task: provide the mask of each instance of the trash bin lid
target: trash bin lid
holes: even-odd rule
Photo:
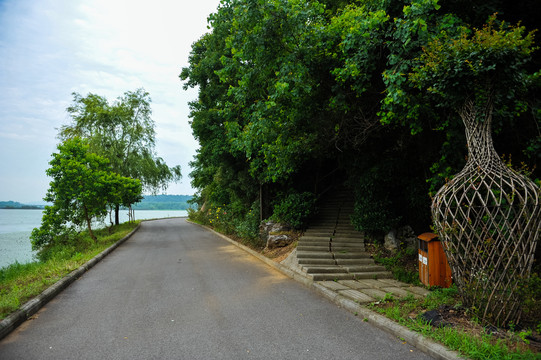
[[[438,236],[437,235],[433,233],[427,232],[428,233],[424,233],[418,236],[418,240],[419,239],[423,241],[428,242],[435,240],[437,240]]]

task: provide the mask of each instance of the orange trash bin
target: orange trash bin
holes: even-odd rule
[[[449,265],[441,243],[438,239],[436,234],[430,233],[424,233],[418,236],[419,242],[418,258],[419,268],[419,277],[421,282],[427,286],[440,286],[448,289],[452,282],[451,270]]]

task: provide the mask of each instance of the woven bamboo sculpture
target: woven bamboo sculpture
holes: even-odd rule
[[[540,230],[541,220],[540,189],[528,178],[509,169],[498,156],[493,146],[491,134],[492,104],[489,100],[485,109],[478,109],[473,102],[467,102],[460,114],[465,125],[468,149],[468,160],[463,170],[438,191],[433,201],[432,208],[433,221],[444,247],[454,279],[466,305],[477,309],[482,322],[503,326],[511,322],[517,323],[521,317],[520,298],[516,288],[529,277]]]

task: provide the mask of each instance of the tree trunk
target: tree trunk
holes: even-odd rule
[[[95,241],[93,242],[97,242],[97,239],[93,233],[92,229],[91,228],[91,220],[89,216],[88,217],[88,212],[86,206],[83,206],[85,216],[85,220],[86,220],[89,233],[90,237]]]
[[[115,225],[119,225],[119,204],[116,204],[115,207]]]

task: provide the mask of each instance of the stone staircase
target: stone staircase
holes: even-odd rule
[[[303,235],[299,240],[296,253],[298,263],[302,270],[315,281],[332,280],[345,280],[390,278],[393,276],[382,266],[376,265],[371,257],[365,251],[363,234],[355,230],[350,220],[354,205],[352,193],[344,188],[333,192],[322,201],[318,214],[313,220]]]

